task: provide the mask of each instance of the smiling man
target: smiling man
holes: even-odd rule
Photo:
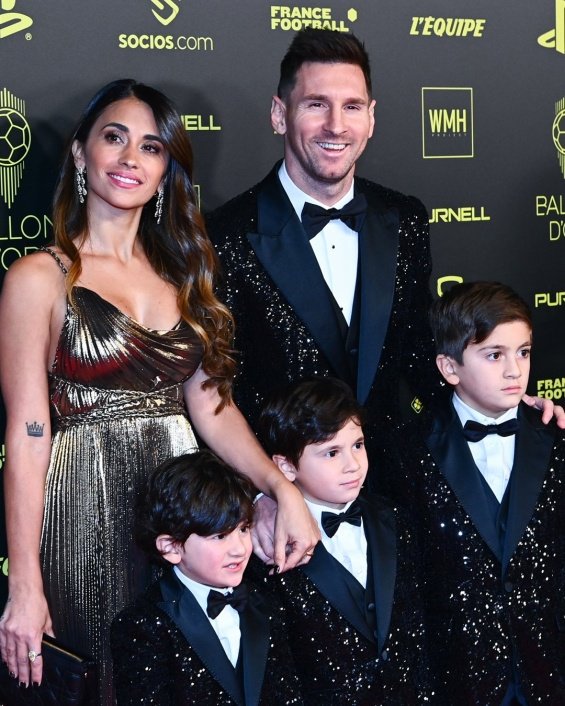
[[[263,181],[215,211],[208,219],[208,229],[224,267],[223,296],[236,318],[235,347],[240,357],[234,397],[253,426],[265,398],[273,388],[308,375],[333,375],[349,383],[367,410],[366,441],[372,463],[381,491],[386,492],[379,462],[389,426],[397,421],[400,391],[407,388],[424,398],[438,383],[427,313],[431,300],[428,284],[431,268],[427,212],[420,201],[354,176],[356,164],[372,135],[375,123],[369,59],[362,43],[352,34],[310,29],[297,33],[282,62],[277,95],[272,98],[271,125],[284,140],[284,158]]]

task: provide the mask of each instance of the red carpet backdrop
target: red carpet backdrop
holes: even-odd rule
[[[565,397],[565,195],[565,0],[516,0],[510,3],[479,0],[337,0],[323,4],[298,3],[274,4],[261,0],[101,0],[84,4],[64,1],[0,0],[0,279],[11,262],[51,240],[50,202],[63,143],[86,101],[104,82],[129,76],[158,87],[174,99],[195,147],[197,183],[203,210],[211,209],[262,178],[282,153],[282,145],[269,126],[270,98],[276,87],[279,62],[295,31],[308,25],[356,33],[370,52],[377,105],[375,134],[359,166],[359,173],[390,187],[419,196],[429,207],[434,264],[431,288],[438,294],[453,281],[496,278],[516,288],[533,308],[535,326],[535,345],[530,391],[563,402]],[[0,594],[4,589],[8,565],[4,540],[0,538]],[[4,419],[0,410],[0,470],[5,460]]]

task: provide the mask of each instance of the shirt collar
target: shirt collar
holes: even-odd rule
[[[279,168],[278,175],[279,179],[291,203],[299,218],[301,217],[303,207],[306,201],[313,203],[327,209],[328,206],[302,191],[292,180],[288,174],[284,160]],[[354,183],[352,182],[350,189],[340,200],[333,204],[332,208],[341,208],[347,203],[353,199],[354,195]]]
[[[316,503],[304,498],[305,503],[313,517],[321,528],[321,517],[323,512],[328,512],[336,514],[339,514],[346,511],[354,501],[350,501],[344,505],[343,509],[336,509],[336,508],[327,506],[323,504]]]
[[[226,587],[222,588],[209,586],[195,581],[187,576],[175,565],[173,571],[184,586],[189,589],[204,612],[207,610],[207,602],[208,596],[211,590],[218,591],[225,594],[232,589]]]
[[[498,424],[517,417],[518,406],[512,407],[499,417],[495,418],[489,417],[474,409],[467,404],[454,392],[453,395],[453,404],[463,427],[468,420],[476,421],[482,424]]]

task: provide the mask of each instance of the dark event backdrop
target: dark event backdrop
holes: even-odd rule
[[[533,308],[536,340],[529,391],[560,401],[565,393],[565,284],[562,277],[565,243],[565,0],[515,0],[511,4],[487,0],[335,0],[321,5],[305,3],[272,4],[263,0],[131,0],[72,3],[64,1],[0,0],[0,280],[11,262],[51,240],[50,204],[63,144],[86,101],[104,82],[129,76],[160,88],[175,101],[194,146],[197,182],[202,208],[208,211],[262,178],[282,152],[282,142],[269,126],[270,99],[276,87],[279,63],[296,29],[310,25],[354,33],[364,41],[371,56],[376,106],[376,130],[357,172],[392,188],[421,197],[430,212],[434,268],[431,286],[436,295],[453,280],[498,279],[516,288]],[[0,602],[5,589],[8,566],[4,537],[0,532]],[[5,461],[4,416],[0,408],[0,472]]]

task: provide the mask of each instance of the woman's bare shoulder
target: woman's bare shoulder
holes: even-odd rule
[[[50,253],[43,250],[38,250],[15,261],[11,264],[4,278],[4,288],[10,288],[14,286],[24,286],[35,290],[47,287],[51,290],[57,290],[64,286],[64,274],[59,263]],[[63,261],[63,257],[58,249],[52,248],[53,252]]]

